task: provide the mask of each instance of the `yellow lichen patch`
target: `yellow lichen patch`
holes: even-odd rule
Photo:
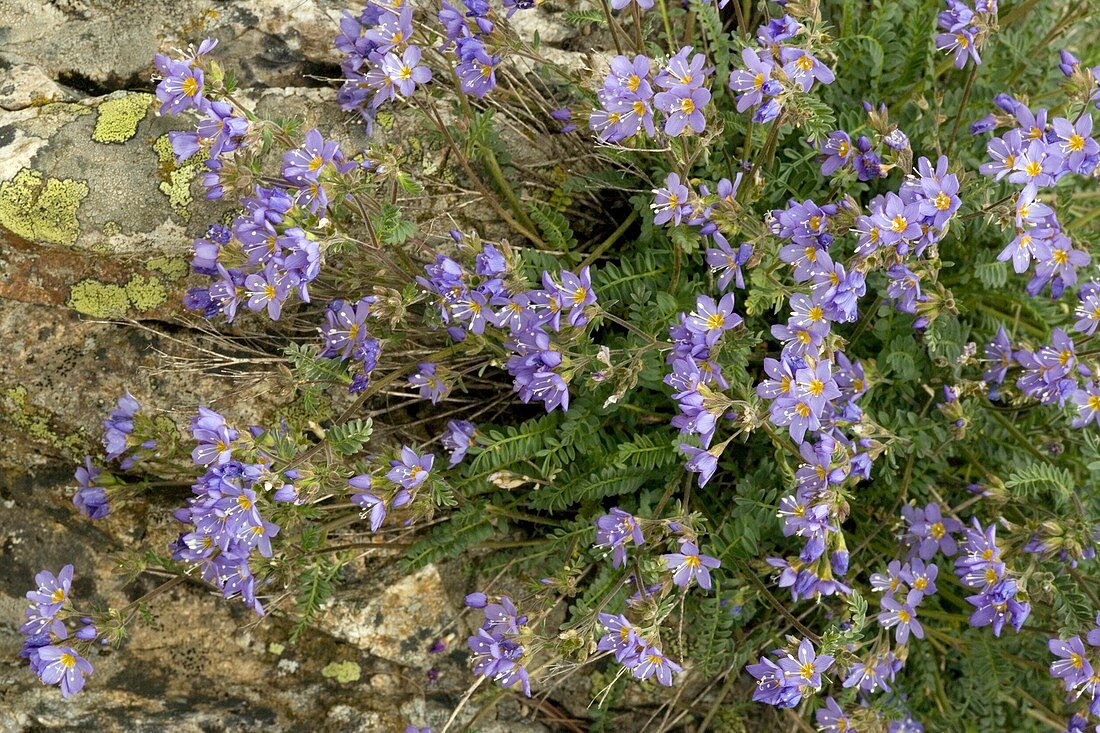
[[[112,221],[108,221],[103,224],[101,231],[102,234],[107,237],[111,237],[121,233],[121,227],[118,222]]]
[[[52,427],[50,413],[29,403],[28,390],[23,385],[0,390],[0,421],[8,421],[21,435],[34,441],[50,445],[70,454],[79,454],[85,446],[81,436],[74,434],[64,436],[57,433]]]
[[[134,309],[140,312],[145,312],[153,309],[163,304],[167,299],[167,292],[162,282],[154,277],[146,277],[139,274],[134,274],[125,286],[125,293]]]
[[[322,676],[326,678],[333,678],[337,683],[345,684],[356,681],[360,679],[361,669],[360,665],[352,660],[345,662],[333,662],[322,669]]]
[[[186,259],[178,258],[173,258],[165,256],[161,256],[146,261],[145,265],[147,269],[158,272],[164,275],[168,280],[173,281],[181,279],[186,276],[189,270],[189,265]]]
[[[171,207],[185,222],[190,218],[189,206],[192,201],[190,189],[192,181],[204,168],[201,162],[193,161],[177,165],[168,136],[164,134],[155,140],[152,147],[158,157],[160,177],[163,179],[159,185],[159,190],[168,197]]]
[[[130,306],[130,301],[125,288],[116,284],[99,282],[90,278],[76,283],[70,291],[68,306],[81,313],[99,318],[119,318],[125,315]]]
[[[188,163],[168,173],[168,180],[159,183],[159,190],[168,197],[170,206],[184,221],[189,221],[190,215],[189,206],[192,201],[190,189],[191,183],[198,174],[201,166],[198,164]]]
[[[81,203],[90,190],[85,182],[69,179],[43,178],[42,172],[23,167],[11,180],[0,184],[0,225],[25,239],[48,244],[71,245],[75,243],[79,231],[77,213]]]
[[[101,143],[121,143],[133,138],[137,131],[138,124],[144,119],[154,98],[151,94],[144,93],[134,93],[104,101],[98,108],[98,116],[92,136],[93,141]]]

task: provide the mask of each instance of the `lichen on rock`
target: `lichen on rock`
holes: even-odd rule
[[[122,143],[134,137],[139,124],[145,117],[154,98],[150,93],[133,93],[108,99],[98,106],[98,115],[92,135],[92,140],[101,143]]]
[[[125,315],[130,306],[130,301],[125,288],[116,284],[100,282],[92,279],[87,279],[73,285],[68,302],[69,306],[78,312],[98,318],[118,318]]]
[[[165,303],[167,299],[167,291],[162,282],[154,277],[146,277],[140,274],[134,274],[123,288],[134,310],[141,312],[149,311]]]
[[[345,662],[333,662],[322,669],[321,673],[323,677],[332,679],[341,684],[345,684],[360,680],[361,668],[359,664],[353,661],[347,661]]]
[[[90,190],[85,182],[71,179],[43,178],[42,172],[24,167],[11,180],[0,184],[0,225],[25,239],[47,244],[72,245],[76,241],[79,231],[77,211]]]

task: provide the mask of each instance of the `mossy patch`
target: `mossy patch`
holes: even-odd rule
[[[24,167],[10,180],[0,184],[0,224],[20,237],[40,243],[64,245],[74,245],[79,232],[77,211],[90,190],[85,182],[71,179],[44,178],[41,172]]]
[[[16,386],[0,390],[0,420],[6,420],[25,436],[36,442],[47,444],[60,449],[69,454],[79,454],[84,446],[84,440],[77,434],[61,435],[52,427],[50,414],[46,411],[29,404],[29,393],[25,386]]]
[[[130,301],[125,288],[114,283],[104,283],[90,279],[77,282],[70,291],[68,305],[78,312],[98,318],[118,318],[124,316],[130,307]]]
[[[111,237],[121,233],[121,227],[119,223],[114,221],[108,221],[103,224],[101,231],[102,234],[107,237]]]
[[[146,277],[140,274],[134,274],[125,286],[125,292],[133,308],[140,312],[150,311],[166,302],[167,298],[167,292],[162,282],[154,277]]]
[[[133,138],[137,131],[138,125],[145,117],[154,98],[150,93],[134,93],[104,101],[98,108],[98,116],[92,135],[92,140],[101,143],[122,143]]]
[[[67,305],[78,312],[98,318],[121,318],[130,311],[145,312],[155,309],[167,301],[168,292],[164,284],[158,278],[134,274],[125,285],[101,282],[93,279],[86,279],[75,284],[71,289]]]
[[[200,161],[186,162],[177,166],[168,136],[164,134],[155,140],[152,147],[158,158],[160,175],[163,180],[159,185],[159,190],[168,197],[172,209],[185,221],[189,221],[190,215],[189,207],[192,201],[191,183],[204,167]]]
[[[361,669],[360,665],[352,660],[345,662],[333,662],[322,669],[322,676],[326,678],[330,678],[341,684],[345,684],[356,681],[360,679]]]
[[[152,258],[144,263],[147,269],[163,274],[170,281],[180,280],[188,274],[189,268],[189,264],[187,260],[180,258],[173,258],[165,256]]]

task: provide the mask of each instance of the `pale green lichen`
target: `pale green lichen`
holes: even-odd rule
[[[89,190],[86,183],[71,179],[43,178],[42,173],[33,169],[23,168],[10,180],[0,184],[0,224],[17,235],[29,240],[48,244],[73,245],[80,231],[76,213]]]
[[[359,664],[353,661],[345,662],[333,662],[322,669],[322,676],[326,678],[330,678],[341,684],[345,684],[356,681],[360,679],[361,669]]]
[[[170,166],[174,167],[175,160],[169,136],[167,134],[157,137],[152,146],[154,151],[157,155],[159,161],[162,166]]]
[[[154,98],[149,93],[134,93],[104,101],[98,108],[98,116],[92,135],[92,140],[101,143],[121,143],[133,138],[137,131],[138,125],[145,117]]]
[[[190,188],[192,182],[200,170],[202,164],[194,163],[187,163],[168,174],[168,180],[159,183],[159,190],[168,197],[170,206],[184,221],[189,221],[190,217],[189,205],[193,202]]]
[[[170,281],[174,281],[179,280],[186,276],[189,270],[189,265],[187,260],[180,258],[173,258],[164,256],[149,259],[145,264],[147,269],[163,274]]]
[[[116,284],[99,282],[90,278],[77,283],[71,288],[68,305],[78,312],[98,318],[118,318],[124,316],[130,307],[130,300],[125,288]]]
[[[59,434],[52,428],[50,416],[48,412],[29,404],[29,394],[25,386],[17,386],[0,390],[0,420],[6,420],[23,435],[37,442],[50,445],[72,454],[79,454],[83,446],[83,440],[77,433],[65,436]]]
[[[103,224],[101,231],[102,234],[107,237],[111,237],[121,233],[121,227],[119,223],[114,221],[108,221]]]
[[[268,652],[274,655],[281,655],[285,650],[285,645],[275,642],[270,642],[268,645]]]
[[[167,292],[162,282],[154,277],[146,277],[140,274],[134,274],[124,287],[126,296],[134,309],[140,312],[149,311],[163,304],[167,299]]]

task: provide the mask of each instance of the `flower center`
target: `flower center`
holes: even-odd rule
[[[756,90],[760,90],[764,82],[764,74],[758,73],[754,78],[753,85]]]
[[[812,58],[807,55],[803,55],[796,61],[796,65],[801,71],[808,72],[813,68],[814,63]]]
[[[76,659],[74,655],[66,652],[61,654],[59,658],[59,663],[65,670],[72,669],[76,666]]]
[[[1100,411],[1100,395],[1091,395],[1088,400],[1087,404],[1090,410],[1095,411]]]
[[[941,211],[945,211],[949,209],[951,205],[951,198],[945,193],[940,192],[934,199],[934,204],[937,209]]]
[[[931,534],[934,539],[941,539],[945,535],[946,531],[945,526],[940,522],[936,522],[931,525],[930,530]]]
[[[891,230],[896,233],[902,233],[908,228],[908,222],[906,218],[899,215],[892,220],[891,226]]]
[[[804,418],[808,417],[811,413],[810,407],[804,402],[799,402],[795,408],[796,413],[801,417]]]
[[[1083,136],[1075,134],[1068,139],[1067,146],[1070,151],[1077,152],[1082,151],[1085,146],[1085,140]]]
[[[710,330],[716,330],[721,329],[724,325],[725,315],[719,312],[711,314],[707,317],[706,322],[707,328]]]
[[[237,498],[237,503],[241,509],[246,511],[252,507],[252,502],[246,495],[242,495]]]
[[[904,609],[897,610],[897,615],[899,619],[902,623],[908,623],[911,619],[911,615],[908,611]]]
[[[62,603],[65,599],[65,593],[63,589],[59,588],[54,590],[51,596],[51,602],[56,603]]]
[[[923,591],[927,588],[928,582],[926,578],[920,577],[914,580],[913,586],[915,589]]]
[[[626,85],[627,89],[633,92],[638,90],[640,86],[641,80],[639,76],[633,73],[627,80]]]
[[[321,155],[315,155],[310,161],[307,168],[311,171],[317,171],[324,165],[324,161]]]
[[[1064,265],[1068,263],[1068,255],[1067,251],[1059,249],[1055,249],[1052,253],[1052,258],[1056,263],[1060,265]]]
[[[807,316],[811,322],[819,322],[823,320],[824,316],[823,307],[815,305],[808,311]],[[833,275],[835,278],[835,273]]]
[[[399,79],[403,80],[407,80],[411,79],[412,75],[412,68],[406,65],[400,68],[398,75]]]
[[[680,108],[682,113],[687,114],[692,114],[695,110],[695,104],[693,100],[689,97],[684,97],[680,102]]]
[[[695,569],[700,567],[700,561],[699,557],[690,555],[685,557],[684,564],[690,568]]]
[[[185,95],[194,97],[199,92],[199,84],[196,78],[192,77],[186,77],[182,83],[182,90]]]
[[[815,397],[821,396],[824,390],[825,386],[824,382],[815,378],[809,382],[808,391]]]
[[[956,34],[956,39],[959,46],[965,49],[969,46],[969,39],[965,35],[961,34]]]
[[[1071,653],[1069,660],[1072,667],[1079,670],[1083,668],[1084,660],[1082,656],[1076,653]]]
[[[1025,166],[1025,173],[1030,177],[1038,176],[1042,172],[1042,167],[1040,163],[1036,161],[1030,161]]]

